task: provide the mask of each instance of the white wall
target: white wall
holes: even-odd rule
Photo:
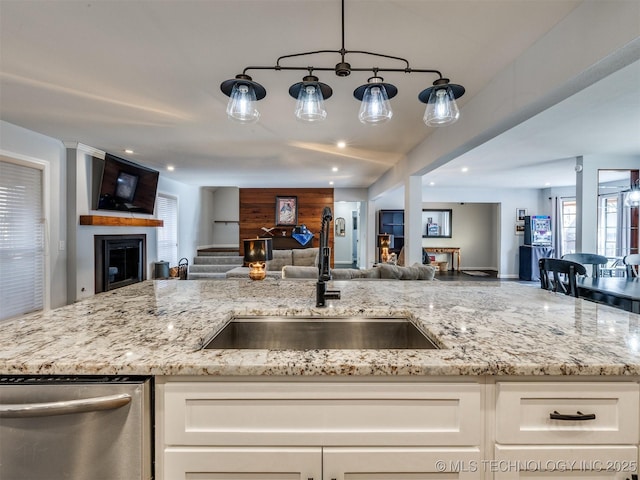
[[[64,213],[66,209],[65,183],[66,179],[66,155],[64,145],[60,141],[0,120],[0,154],[10,158],[20,160],[26,165],[44,168],[44,200],[45,204],[46,260],[45,308],[55,308],[66,304],[67,296],[67,249],[66,218]]]
[[[212,246],[228,248],[239,248],[239,187],[217,187],[212,194],[212,216],[209,220],[212,226]]]
[[[469,189],[444,189],[429,187],[423,187],[423,201],[430,205],[432,201],[447,203],[486,203],[499,204],[498,212],[498,223],[494,222],[496,229],[494,244],[498,246],[497,253],[497,262],[498,276],[502,278],[519,278],[519,246],[523,244],[523,236],[515,234],[516,209],[527,208],[529,215],[550,215],[549,203],[544,196],[544,191],[536,189]],[[466,265],[466,256],[463,251],[463,266]]]
[[[461,269],[498,270],[498,254],[499,246],[495,240],[498,227],[497,223],[499,208],[499,204],[489,203],[422,203],[422,209],[452,209],[452,238],[422,238],[422,247],[460,247],[461,261]],[[451,261],[451,256],[447,254],[440,254],[436,256],[437,261]]]

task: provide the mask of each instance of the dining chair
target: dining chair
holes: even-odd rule
[[[586,275],[586,268],[582,264],[568,260],[551,258],[542,258],[539,260],[540,280],[542,289],[563,293],[578,298],[577,275]]]
[[[592,277],[597,278],[600,276],[600,265],[606,266],[608,262],[608,258],[602,255],[595,254],[589,253],[574,253],[572,254],[566,254],[562,256],[562,259],[582,264],[583,265],[592,265]]]
[[[627,277],[631,278],[632,277],[640,277],[640,254],[631,254],[623,257],[623,262],[626,268]]]

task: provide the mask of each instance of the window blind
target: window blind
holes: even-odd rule
[[[165,195],[159,194],[157,200],[157,215],[164,223],[163,227],[159,228],[157,234],[157,249],[158,261],[168,261],[170,266],[176,266],[178,262],[178,221],[177,198]]]
[[[15,164],[0,160],[0,320],[43,309],[44,303],[44,235],[42,193],[42,170]]]

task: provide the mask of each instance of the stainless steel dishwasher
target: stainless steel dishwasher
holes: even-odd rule
[[[82,377],[0,376],[0,480],[149,480],[153,478],[152,453],[151,379],[139,377]]]

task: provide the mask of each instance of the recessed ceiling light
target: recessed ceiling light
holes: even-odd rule
[[[461,170],[462,172],[466,172],[468,171],[468,167],[463,167]]]
[[[176,168],[172,165],[168,165],[167,168],[168,171],[174,171],[175,169]]]
[[[435,184],[436,183],[432,181],[430,182],[429,183],[430,186],[434,186]]]
[[[134,152],[133,150],[129,149],[125,149],[124,152],[128,154],[133,154]]]
[[[333,185],[334,183],[335,182],[331,181],[330,180],[329,185]]]
[[[552,184],[550,182],[546,182],[545,185],[545,186],[549,186]]]
[[[338,141],[337,143],[337,147],[340,148],[345,148],[346,146],[346,142],[344,141]]]
[[[332,166],[332,172],[336,172],[338,171],[338,167],[334,166],[333,168]]]

